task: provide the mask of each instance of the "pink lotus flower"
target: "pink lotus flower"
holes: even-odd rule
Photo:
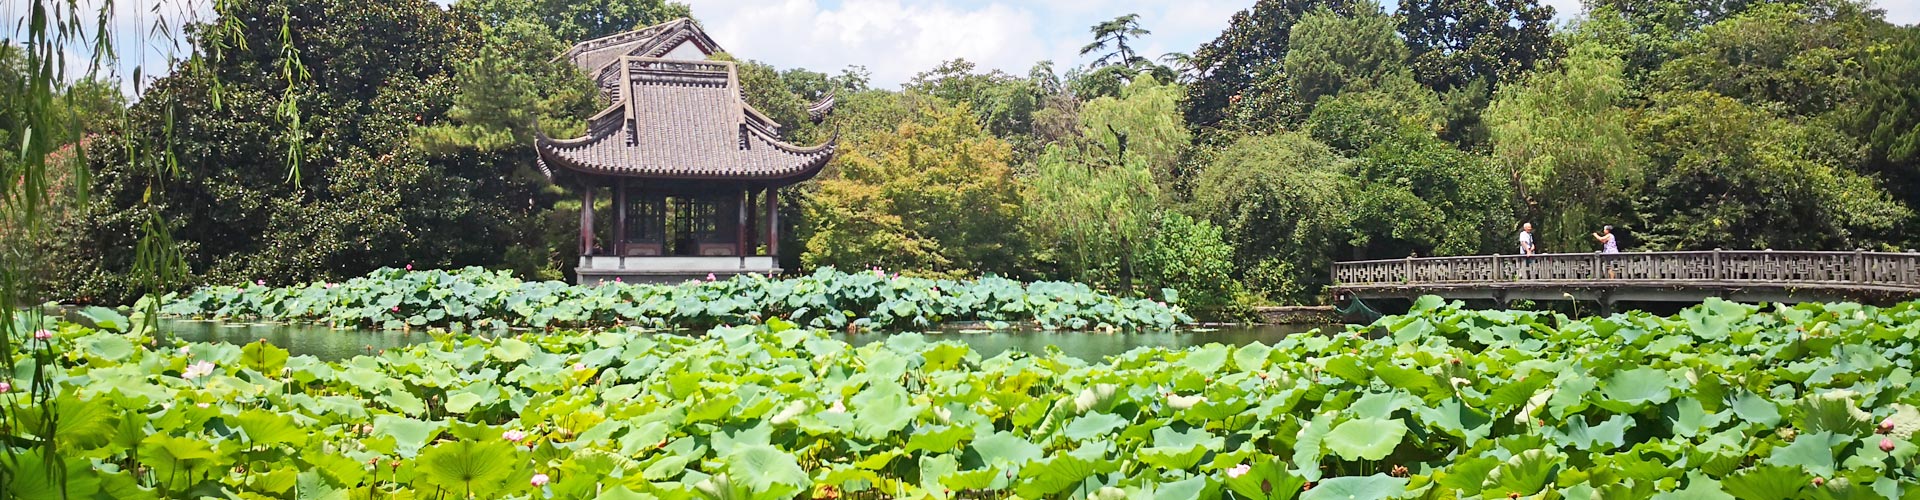
[[[577,362],[573,364],[573,369],[577,371],[583,370],[587,370],[587,366],[583,363]]]
[[[189,345],[183,345],[179,347],[178,351],[180,354],[190,356],[191,354]]]
[[[189,365],[183,373],[182,376],[187,379],[195,379],[207,376],[213,372],[215,365],[208,361],[201,361]]]
[[[840,400],[835,400],[832,404],[826,411],[830,413],[846,413],[846,408]]]
[[[526,438],[526,433],[517,429],[515,430],[508,430],[502,434],[503,439],[513,442],[520,442]]]
[[[51,331],[43,329],[36,331],[33,336],[35,340],[46,340],[50,339],[53,335]]]
[[[1894,419],[1890,416],[1879,423],[1878,432],[1882,434],[1886,434],[1892,432],[1896,426]]]
[[[619,277],[616,277],[615,280],[616,283],[621,283],[623,282],[623,278]]]
[[[413,270],[413,266],[409,263],[410,264],[405,265],[405,270],[409,271]]]
[[[1879,444],[1879,449],[1884,452],[1892,452],[1896,447],[1894,442],[1889,438],[1883,438]]]
[[[396,312],[396,313],[400,311],[400,308],[397,306],[393,306],[391,309],[392,312]]]
[[[543,487],[550,482],[550,478],[546,474],[540,473],[536,473],[530,480],[531,485],[535,487]]]
[[[715,274],[711,273],[709,273],[706,278],[706,282],[707,281],[711,282],[716,280],[716,278]]]
[[[1227,470],[1226,473],[1227,477],[1232,478],[1240,477],[1250,471],[1250,466],[1245,463],[1241,463]]]
[[[0,393],[6,393],[11,392],[12,387],[9,382],[0,381]]]

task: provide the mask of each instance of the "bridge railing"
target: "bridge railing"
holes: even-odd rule
[[[1853,251],[1714,251],[1566,254],[1457,256],[1338,262],[1332,267],[1334,285],[1454,284],[1523,281],[1581,282],[1586,281],[1701,282],[1735,282],[1879,285],[1920,288],[1920,253],[1897,253]]]

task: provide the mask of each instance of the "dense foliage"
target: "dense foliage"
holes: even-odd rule
[[[1913,495],[1920,399],[1911,384],[1920,305],[1880,309],[1844,303],[1762,308],[1716,301],[1664,318],[1641,313],[1575,320],[1555,314],[1469,311],[1428,299],[1410,313],[1338,334],[1305,333],[1268,345],[1141,349],[1093,363],[1063,356],[1010,353],[985,360],[961,344],[902,334],[857,349],[786,322],[718,329],[701,338],[614,331],[479,337],[452,335],[427,344],[329,364],[266,344],[179,344],[150,336],[61,325],[19,353],[54,372],[48,406],[16,406],[12,393],[0,397],[23,422],[61,415],[51,434],[16,433],[10,447],[50,440],[62,451],[57,464],[38,453],[6,454],[14,498],[62,498],[42,482],[50,469],[64,471],[71,498],[153,498],[212,495],[324,497],[349,494],[499,498],[831,498],[866,491],[893,497],[1164,498],[1897,498]]]
[[[806,276],[776,280],[756,275],[678,284],[631,284],[618,282],[582,287],[555,281],[527,282],[502,272],[471,268],[451,272],[386,269],[339,283],[318,283],[280,288],[259,284],[203,287],[186,294],[161,297],[162,313],[185,317],[230,320],[304,321],[338,326],[387,329],[447,327],[457,330],[483,330],[513,327],[566,328],[634,325],[658,328],[702,328],[727,324],[748,324],[776,317],[817,328],[894,331],[937,327],[946,322],[984,321],[1001,328],[1026,324],[1047,329],[1166,329],[1193,322],[1177,305],[1177,292],[1163,291],[1167,302],[1110,296],[1076,283],[1050,282],[1023,283],[995,276],[955,281],[888,275],[880,271],[844,273],[828,267]]]
[[[1209,250],[1161,255],[1165,222],[1175,212],[1201,225],[1180,235],[1196,248],[1230,247],[1226,286],[1190,297],[1197,311],[1264,302],[1321,303],[1331,260],[1513,252],[1519,223],[1533,223],[1542,251],[1581,252],[1598,249],[1589,234],[1611,224],[1627,250],[1912,248],[1920,244],[1913,208],[1920,201],[1919,28],[1896,26],[1858,0],[1604,0],[1560,17],[1538,0],[1262,0],[1232,18],[1221,35],[1186,54],[1146,55],[1157,19],[1122,13],[1091,26],[1079,61],[1040,61],[1022,75],[950,59],[891,89],[876,88],[858,65],[832,73],[767,65],[735,55],[746,101],[785,124],[785,140],[812,145],[839,137],[840,153],[818,177],[781,195],[783,269],[888,267],[931,276],[995,274],[1025,279],[1082,281],[1111,294],[1144,296],[1159,288],[1193,289],[1192,274],[1149,272],[1140,262],[1184,269],[1220,269]],[[665,1],[463,0],[446,9],[418,0],[324,1],[244,0],[221,22],[242,32],[194,41],[233,56],[175,71],[141,95],[123,123],[107,118],[122,106],[75,85],[79,129],[119,129],[142,140],[99,142],[85,151],[97,175],[75,179],[99,194],[20,259],[72,263],[43,273],[58,299],[124,303],[141,254],[135,240],[166,228],[191,284],[262,279],[274,284],[345,279],[381,266],[487,266],[532,279],[566,279],[575,260],[578,194],[535,173],[530,142],[536,130],[566,136],[603,103],[577,70],[552,56],[576,41],[699,12]],[[221,45],[239,39],[279,39],[272,23],[235,23],[241,18],[287,19],[290,44]],[[832,92],[840,105],[826,123],[811,124],[804,107]],[[164,154],[141,145],[169,141],[188,145]],[[309,80],[282,74],[297,60]],[[168,195],[146,204],[148,187]]]

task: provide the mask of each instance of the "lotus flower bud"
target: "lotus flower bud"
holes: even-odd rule
[[[38,340],[46,340],[50,339],[53,335],[51,331],[43,329],[35,331],[33,337]]]
[[[1887,434],[1892,432],[1896,425],[1892,416],[1890,416],[1880,422],[1878,426],[1878,432],[1882,434]]]
[[[510,430],[503,433],[503,439],[513,442],[518,442],[524,440],[527,434],[519,430]]]
[[[1879,444],[1879,449],[1884,452],[1892,452],[1896,447],[1894,442],[1889,438],[1883,438]]]
[[[536,473],[530,480],[531,485],[535,487],[542,487],[546,485],[550,482],[550,478],[546,474],[540,473]]]
[[[1819,487],[1823,486],[1826,482],[1824,478],[1816,476],[1811,480],[1811,484],[1815,487]]]
[[[12,387],[9,382],[0,381],[0,393],[6,393],[11,392]]]

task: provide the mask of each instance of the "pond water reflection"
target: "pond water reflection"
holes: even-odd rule
[[[956,340],[968,344],[985,359],[1010,350],[1044,354],[1048,346],[1055,346],[1064,354],[1092,361],[1140,347],[1161,347],[1176,348],[1213,343],[1239,345],[1257,342],[1272,344],[1288,335],[1314,329],[1309,325],[1257,325],[1228,327],[1212,330],[1151,333],[1047,332],[1019,331],[984,332],[953,330],[927,333],[928,341]],[[398,348],[433,340],[432,335],[420,332],[404,332],[331,329],[323,326],[295,324],[231,324],[205,321],[163,320],[160,326],[182,340],[242,344],[263,339],[296,355],[310,355],[325,360],[338,360],[391,348]],[[857,346],[885,340],[888,334],[837,334],[832,336]]]

